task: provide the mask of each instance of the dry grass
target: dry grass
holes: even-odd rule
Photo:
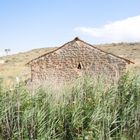
[[[28,52],[15,54],[16,55],[11,55],[3,57],[0,58],[0,60],[4,60],[5,62],[4,64],[0,64],[0,77],[4,79],[6,82],[7,83],[11,82],[16,80],[16,77],[20,77],[18,78],[25,80],[23,79],[28,79],[30,76],[30,69],[26,64],[26,63],[35,58],[50,51],[56,49],[54,48],[41,48],[43,49],[38,49],[32,50]],[[130,68],[133,69],[140,71],[140,43],[116,43],[118,44],[113,43],[111,44],[96,45],[96,47],[97,47],[107,52],[112,53],[119,56],[132,60],[134,63],[135,61],[135,65],[134,65]]]

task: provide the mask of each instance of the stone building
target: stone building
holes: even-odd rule
[[[109,78],[118,79],[126,69],[127,65],[133,63],[131,61],[121,57],[103,51],[81,40],[77,37],[75,39],[52,51],[32,60],[28,63],[31,67],[31,81],[35,82],[36,81],[55,81],[59,82],[72,80],[80,76],[85,74],[89,74],[93,76],[101,75],[105,75]]]

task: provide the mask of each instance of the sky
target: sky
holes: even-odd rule
[[[116,42],[140,42],[140,0],[0,0],[0,55],[3,55],[5,49],[10,49],[12,53],[21,52],[31,50],[36,48],[40,48],[60,46],[76,37],[77,36],[83,40],[91,44],[96,44]]]

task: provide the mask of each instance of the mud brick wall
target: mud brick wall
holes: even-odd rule
[[[98,75],[104,75],[110,77],[108,78],[113,78],[118,79],[122,74],[125,71],[127,62],[124,60],[113,55],[106,53],[87,44],[79,40],[75,40],[66,44],[62,47],[51,53],[49,53],[31,62],[31,77],[32,81],[52,80],[52,81],[56,80],[57,81],[65,81],[75,79],[75,78],[84,74]]]

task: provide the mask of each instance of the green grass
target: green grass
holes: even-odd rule
[[[0,90],[0,139],[5,140],[139,140],[140,136],[140,77],[136,75],[125,74],[120,80],[117,84],[110,85],[100,78],[95,80],[88,77],[83,77],[79,79],[71,85],[55,90],[50,86],[44,89],[43,88],[39,88],[35,90],[35,95],[32,95],[31,91],[27,90],[26,86],[22,83],[18,84],[14,88],[10,90],[4,89],[1,85]]]

